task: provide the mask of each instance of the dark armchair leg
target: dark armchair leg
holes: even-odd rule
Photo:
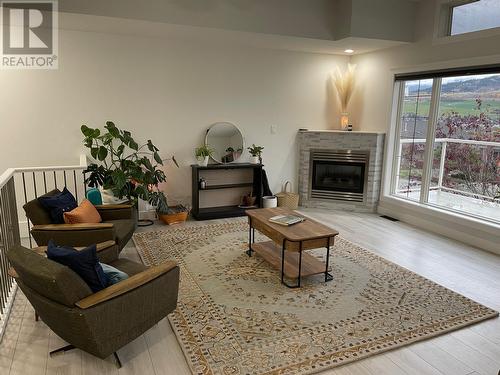
[[[75,347],[75,346],[70,344],[52,351],[48,354],[51,356],[58,353],[68,351],[76,348]]]
[[[115,358],[118,369],[120,369],[122,366],[121,362],[117,353],[118,352],[115,352],[113,353]]]

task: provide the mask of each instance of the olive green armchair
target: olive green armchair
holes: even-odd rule
[[[118,259],[118,248],[112,240],[97,245],[99,259],[127,273],[129,278],[95,293],[91,291],[87,284],[70,268],[48,259],[44,255],[45,248],[29,249],[19,246],[13,248],[7,253],[11,266],[10,274],[16,279],[17,283],[40,317],[56,334],[69,343],[69,345],[51,352],[50,355],[63,351],[78,348],[103,359],[114,353],[119,368],[121,364],[116,351],[142,334],[175,309],[177,303],[179,279],[179,269],[174,261],[168,261],[160,265],[150,267],[125,259]]]
[[[49,214],[39,202],[37,198],[26,203],[23,207],[26,213],[27,217],[33,225],[31,229],[31,233],[38,246],[46,246],[51,239],[55,241],[58,245],[74,246],[86,246],[97,243],[111,240],[116,242],[120,252],[131,238],[137,226],[137,210],[133,205],[129,204],[107,205],[101,205],[95,206],[100,214],[103,222],[94,224],[53,224]],[[59,190],[54,189],[43,196],[50,196],[59,193]]]

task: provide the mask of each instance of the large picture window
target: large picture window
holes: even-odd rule
[[[399,97],[395,152],[391,194],[398,197],[472,216],[500,223],[500,68],[497,73],[490,70],[486,73],[467,74],[463,72],[455,74],[438,74],[434,77],[398,78]]]

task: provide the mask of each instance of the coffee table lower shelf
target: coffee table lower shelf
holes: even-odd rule
[[[262,242],[252,243],[251,246],[252,250],[273,266],[273,267],[281,271],[281,247],[272,241]],[[302,265],[301,276],[308,276],[325,273],[325,263],[319,260],[305,251],[302,251]],[[298,266],[299,262],[299,252],[285,251],[284,274],[287,278],[296,279],[299,275],[299,270]],[[328,272],[331,272],[330,266]]]

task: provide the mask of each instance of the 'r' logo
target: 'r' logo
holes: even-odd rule
[[[53,27],[52,12],[53,8],[51,2],[3,2],[3,54],[52,54],[52,39]]]

